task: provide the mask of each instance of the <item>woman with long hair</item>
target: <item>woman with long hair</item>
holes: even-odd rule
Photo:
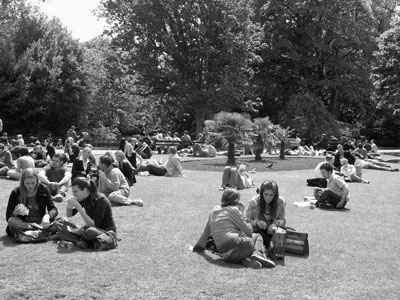
[[[97,231],[100,229],[106,231],[111,231],[116,235],[116,226],[114,221],[110,202],[106,196],[98,191],[95,181],[88,178],[78,177],[71,182],[73,195],[67,199],[66,217],[69,218],[79,213],[87,227],[81,227],[69,222],[65,224],[68,226],[63,226],[63,222],[59,223],[57,227],[61,240],[71,242],[77,246],[83,248],[87,248],[92,246],[90,241],[85,239],[83,235],[83,230]],[[67,230],[69,226],[72,231]]]
[[[95,174],[97,173],[97,168],[95,163],[90,159],[92,155],[92,151],[90,147],[85,147],[82,151],[82,155],[78,159],[74,161],[72,167],[72,172],[71,170],[72,175],[71,180],[75,179],[77,177],[90,177]]]
[[[237,263],[241,263],[247,267],[258,269],[262,267],[272,268],[276,265],[266,257],[262,236],[253,232],[252,226],[243,218],[242,213],[244,207],[240,200],[240,194],[236,189],[230,188],[226,188],[223,192],[220,205],[215,207],[210,213],[206,226],[200,238],[192,250],[195,252],[201,252],[205,250],[206,244],[211,235],[214,240],[217,248],[221,256],[228,262]]]
[[[285,209],[286,203],[284,199],[279,196],[279,189],[277,183],[273,180],[267,180],[260,185],[259,194],[251,199],[245,211],[245,216],[251,221],[254,231],[261,234],[264,241],[264,245],[268,248],[272,236],[279,227],[283,227],[286,223],[285,214]]]
[[[134,174],[136,170],[129,161],[126,157],[123,151],[119,150],[115,152],[116,163],[115,161],[114,165],[119,168],[124,175],[128,182],[129,186],[132,186],[135,182],[136,184],[136,179]]]
[[[45,230],[49,229],[51,223],[58,214],[57,208],[55,206],[50,193],[44,185],[40,183],[37,173],[33,168],[28,168],[23,171],[20,178],[19,186],[13,189],[10,195],[6,212],[6,218],[8,225],[6,229],[7,234],[11,236],[21,231],[35,230],[40,227]]]

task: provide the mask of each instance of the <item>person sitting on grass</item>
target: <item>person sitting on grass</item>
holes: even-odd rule
[[[209,215],[207,223],[201,236],[193,248],[193,252],[201,252],[205,250],[207,240],[212,236],[218,251],[224,260],[231,263],[242,263],[244,266],[256,269],[261,269],[262,267],[271,268],[275,267],[275,263],[266,257],[265,248],[263,244],[263,239],[261,235],[253,232],[252,225],[244,219],[242,213],[244,206],[240,201],[240,194],[236,189],[228,188],[222,193],[221,204],[213,208]]]
[[[68,160],[66,154],[56,153],[50,163],[39,172],[39,177],[42,183],[48,187],[52,196],[53,196],[53,201],[58,202],[63,202],[65,199],[66,193],[68,190],[68,185],[70,181],[72,174],[68,169],[66,165]]]
[[[115,166],[119,168],[124,175],[126,179],[128,182],[129,186],[133,186],[136,182],[135,174],[136,170],[131,164],[129,160],[126,157],[123,151],[119,150],[115,152],[115,156],[116,160],[114,164],[115,164]]]
[[[150,163],[145,164],[145,162],[141,162],[138,166],[137,171],[140,172],[148,172],[153,175],[171,177],[184,177],[180,159],[177,153],[177,148],[174,146],[170,146],[168,149],[169,154],[168,160],[163,164],[153,159]]]
[[[75,160],[78,159],[80,153],[80,149],[78,145],[78,144],[75,143],[73,138],[69,136],[65,143],[64,153],[66,154],[70,163],[74,163]]]
[[[214,146],[210,144],[207,144],[203,146],[197,143],[195,143],[192,148],[193,150],[193,157],[199,156],[200,157],[215,157],[217,153],[217,152]]]
[[[286,203],[284,199],[279,196],[279,191],[277,183],[273,180],[267,180],[261,184],[258,195],[251,199],[245,211],[245,216],[251,223],[254,232],[261,234],[264,242],[264,246],[268,249],[271,240],[273,235],[279,227],[283,227],[286,223],[285,214],[285,209]]]
[[[45,152],[39,142],[38,144],[36,144],[32,152],[30,152],[30,156],[34,159],[35,163],[35,167],[39,167],[38,168],[46,166],[48,164],[46,160],[46,152]]]
[[[317,201],[315,204],[316,207],[325,208],[338,208],[336,209],[344,208],[350,199],[350,194],[347,183],[343,179],[343,178],[333,173],[333,167],[328,163],[323,163],[320,168],[323,178],[327,179],[327,188],[314,188],[314,194]]]
[[[356,169],[353,165],[349,164],[347,159],[346,158],[342,158],[341,161],[341,167],[340,172],[351,182],[365,183],[368,184],[371,182],[368,180],[363,179],[356,174]]]
[[[6,216],[7,226],[6,231],[7,235],[12,236],[18,232],[33,230],[37,230],[39,226],[44,230],[50,230],[50,225],[58,215],[58,211],[55,206],[49,191],[44,185],[40,183],[37,173],[33,168],[28,168],[22,171],[19,186],[13,189],[10,195],[6,211]]]
[[[152,155],[152,151],[149,145],[145,142],[143,138],[139,138],[141,139],[137,140],[137,145],[135,146],[134,151],[144,159],[150,159]]]
[[[253,180],[250,178],[249,173],[255,173],[255,171],[246,171],[246,167],[248,167],[244,164],[241,164],[237,167],[226,166],[224,169],[222,177],[222,184],[219,190],[222,191],[226,188],[231,187],[235,188],[239,190],[254,187]]]
[[[70,222],[66,223],[70,228],[70,230],[66,230],[66,226],[62,226],[61,221],[57,226],[60,240],[71,242],[82,249],[94,247],[93,246],[90,240],[86,240],[83,236],[83,230],[98,233],[95,235],[102,234],[101,230],[114,232],[115,237],[117,231],[113,216],[112,209],[109,199],[103,194],[98,191],[95,181],[91,179],[82,177],[77,177],[71,182],[73,196],[67,198],[66,217],[70,218],[79,213],[86,226],[90,227],[85,229]]]
[[[20,155],[16,161],[16,168],[8,171],[7,174],[11,179],[18,180],[20,179],[23,170],[24,170],[28,168],[35,168],[35,164],[34,160],[30,155],[29,157],[29,152],[28,148],[24,147],[20,147],[19,150],[19,155]]]
[[[107,196],[112,203],[120,205],[132,205],[143,206],[143,201],[140,199],[129,199],[130,191],[129,185],[125,177],[119,168],[114,167],[112,157],[106,155],[99,157],[99,168],[98,173],[99,177],[98,186],[99,191]]]
[[[0,176],[6,176],[9,169],[13,168],[12,157],[12,156],[11,152],[5,149],[5,145],[2,143],[0,143]]]
[[[90,159],[92,155],[92,151],[90,147],[85,147],[82,151],[82,153],[79,159],[75,160],[72,166],[72,175],[71,180],[73,180],[77,177],[90,177],[96,175],[97,171],[97,168],[95,162],[94,162]]]

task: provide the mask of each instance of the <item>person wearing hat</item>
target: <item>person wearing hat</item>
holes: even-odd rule
[[[266,257],[263,239],[260,234],[253,233],[253,229],[251,224],[243,218],[242,214],[244,206],[240,201],[240,194],[236,189],[230,188],[226,188],[222,195],[221,204],[213,208],[209,216],[207,223],[203,232],[197,243],[193,248],[193,252],[201,252],[205,250],[206,244],[209,237],[212,236],[216,246],[222,258],[226,261],[232,263],[241,263],[245,266],[250,268],[259,269],[263,267],[270,268],[275,267],[275,263]]]

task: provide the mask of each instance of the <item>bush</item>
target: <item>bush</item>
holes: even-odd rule
[[[94,128],[90,131],[90,135],[96,140],[113,142],[117,140],[117,137],[120,133],[118,129],[104,126],[104,124],[100,121],[99,120],[98,125],[98,126]]]

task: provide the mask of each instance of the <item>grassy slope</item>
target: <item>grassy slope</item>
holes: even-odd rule
[[[274,169],[260,172],[252,176],[258,186],[265,179],[272,178],[278,182],[281,194],[287,201],[287,225],[309,234],[310,254],[308,258],[286,256],[285,263],[272,270],[250,270],[234,264],[228,264],[212,254],[199,255],[191,252],[188,247],[196,242],[204,226],[209,210],[218,203],[221,195],[219,191],[221,172],[186,170],[187,178],[138,177],[138,182],[133,191],[133,198],[140,197],[145,201],[145,207],[114,207],[114,213],[121,241],[117,250],[99,253],[80,250],[62,251],[52,242],[34,245],[17,245],[5,236],[0,238],[0,299],[245,299],[260,299],[264,298],[283,299],[395,299],[400,297],[399,280],[400,263],[398,257],[400,246],[400,236],[397,231],[400,226],[398,201],[400,194],[398,187],[399,173],[365,170],[364,177],[371,180],[371,185],[350,184],[352,199],[346,211],[327,211],[296,207],[292,203],[312,194],[312,188],[305,185],[305,179],[313,175],[311,170],[275,172]],[[18,183],[0,179],[0,211],[4,217],[9,191]],[[255,193],[255,189],[241,191],[243,201],[247,202]],[[65,203],[57,204],[61,216],[65,216]],[[3,216],[0,220],[1,231],[6,226]],[[82,222],[76,217],[75,222]]]

